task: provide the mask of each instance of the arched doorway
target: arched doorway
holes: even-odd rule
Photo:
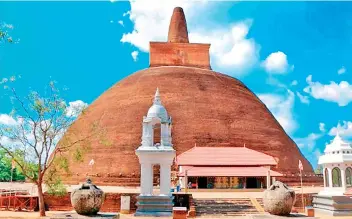
[[[346,186],[348,187],[352,187],[352,169],[351,167],[347,167],[345,172],[346,178]]]
[[[333,187],[342,187],[341,174],[341,172],[339,168],[337,167],[336,167],[332,169],[332,177]]]
[[[329,187],[329,175],[328,170],[326,167],[324,171],[325,179],[325,187]]]

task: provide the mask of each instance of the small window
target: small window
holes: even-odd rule
[[[337,154],[339,154],[339,151],[337,151]]]
[[[332,152],[332,154],[335,154],[335,152]]]
[[[349,152],[351,151],[347,151],[347,154],[351,153]]]
[[[345,151],[343,151],[343,154],[345,154]]]

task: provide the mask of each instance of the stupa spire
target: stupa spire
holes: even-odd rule
[[[159,90],[159,88],[157,88],[155,94],[153,103],[156,105],[161,105],[161,100]]]
[[[170,23],[168,35],[168,42],[179,43],[189,43],[188,32],[187,28],[187,24],[186,20],[185,15],[182,8],[181,7],[178,7],[174,8]]]

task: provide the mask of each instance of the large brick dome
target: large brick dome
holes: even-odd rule
[[[69,129],[65,136],[70,136],[77,132],[84,134],[90,133],[91,128],[87,125],[99,120],[104,130],[104,141],[99,137],[94,137],[89,140],[90,149],[83,153],[84,162],[76,162],[70,159],[70,175],[63,175],[64,182],[75,183],[83,181],[87,173],[94,172],[93,182],[100,184],[129,185],[139,185],[140,166],[135,151],[140,145],[142,133],[142,120],[153,102],[155,90],[159,88],[162,102],[173,121],[172,132],[172,142],[177,155],[192,148],[195,144],[199,147],[243,147],[244,144],[249,148],[271,155],[278,161],[277,171],[286,174],[297,173],[299,160],[301,160],[306,173],[312,173],[312,168],[309,162],[305,159],[296,145],[285,132],[267,108],[252,91],[237,79],[211,70],[209,62],[209,44],[198,44],[186,43],[188,35],[182,32],[181,42],[177,42],[177,37],[173,36],[173,42],[161,43],[151,43],[150,68],[135,73],[117,83],[97,98]],[[92,171],[88,165],[89,159],[95,159],[95,164]],[[184,14],[182,9],[176,8],[173,16],[178,13]],[[70,154],[74,154],[75,149],[71,148]],[[180,30],[188,30],[181,27]]]

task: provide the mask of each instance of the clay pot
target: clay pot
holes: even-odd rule
[[[104,194],[102,190],[97,187],[93,184],[92,183],[90,179],[88,179],[86,183],[83,183],[81,187],[71,192],[71,202],[73,207],[78,214],[83,215],[96,215],[99,211],[103,203],[104,199]]]
[[[285,215],[289,215],[293,206],[295,199],[295,193],[294,191],[289,189],[284,183],[277,181],[271,186],[271,187],[264,192],[263,200],[264,206],[264,210],[269,213],[275,215],[279,215],[283,216]]]

